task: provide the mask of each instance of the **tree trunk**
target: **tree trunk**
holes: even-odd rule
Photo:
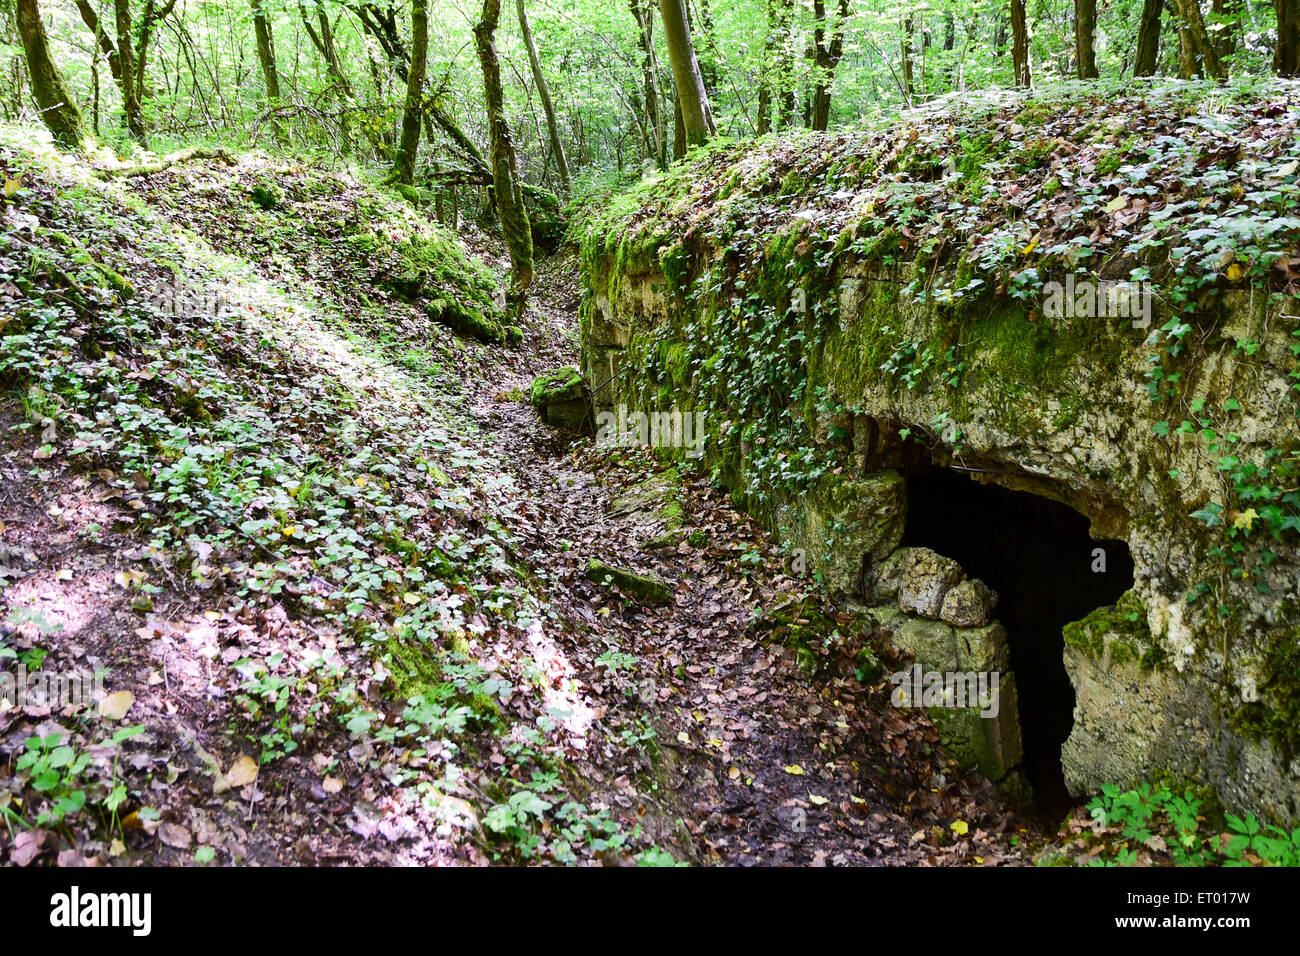
[[[902,30],[902,37],[900,41],[902,81],[902,90],[905,104],[909,106],[913,103],[914,85],[912,55],[914,39],[914,22],[913,17],[910,13],[903,19]]]
[[[687,152],[687,134],[680,102],[675,96],[674,101],[674,132],[673,157],[675,161],[684,158]]]
[[[1196,69],[1204,75],[1220,81],[1226,79],[1226,74],[1215,48],[1211,41],[1200,9],[1199,0],[1175,0],[1177,10],[1184,29],[1189,53],[1194,59]]]
[[[524,0],[516,0],[517,13],[521,31],[525,44],[534,80],[546,119],[550,141],[563,189],[567,193],[570,187],[570,172],[548,86],[543,73],[533,34],[527,17]]]
[[[776,32],[777,54],[774,66],[776,81],[775,85],[778,129],[790,128],[794,122],[795,90],[795,39],[793,34],[794,16],[794,0],[777,0],[777,27]]]
[[[475,41],[484,79],[485,101],[490,138],[495,202],[511,262],[511,286],[508,297],[509,310],[512,317],[517,318],[522,314],[534,271],[531,231],[518,174],[515,153],[505,112],[499,62],[494,43],[494,35],[500,17],[500,0],[484,0],[482,18],[474,27]]]
[[[136,85],[136,72],[134,52],[133,26],[129,0],[114,0],[115,22],[120,70],[119,83],[121,90],[126,125],[130,136],[142,144],[145,140],[139,95]]]
[[[653,142],[648,144],[647,153],[661,167],[667,164],[667,134],[660,107],[660,96],[658,80],[658,67],[653,38],[653,16],[647,0],[630,0],[631,11],[638,25],[638,42],[642,55],[642,66],[646,119],[648,131]]]
[[[353,97],[351,84],[342,68],[335,44],[333,30],[321,0],[315,0],[316,25],[302,2],[298,3],[300,19],[312,43],[325,63],[327,72],[335,89],[335,100],[344,106],[339,118],[343,152],[346,156],[352,152],[352,138],[350,118],[346,108]]]
[[[70,149],[80,146],[84,133],[84,120],[68,89],[65,81],[50,55],[48,39],[41,17],[37,0],[17,0],[15,13],[19,35],[25,52],[34,96],[41,111],[41,117],[57,143]]]
[[[276,61],[272,28],[262,6],[262,0],[251,0],[258,55],[269,102],[272,106],[281,100],[281,92]]]
[[[773,69],[776,61],[778,26],[776,0],[765,0],[765,11],[766,33],[762,60],[759,71],[757,134],[763,135],[771,131],[771,111],[773,91]]]
[[[1282,76],[1300,76],[1300,0],[1273,0],[1277,18],[1277,44],[1275,48],[1273,64],[1275,72]]]
[[[1168,0],[1173,17],[1178,38],[1178,55],[1179,77],[1183,79],[1191,79],[1199,74],[1194,51],[1187,26],[1176,9],[1172,5],[1175,0]]]
[[[1134,76],[1148,76],[1155,75],[1157,69],[1163,0],[1144,0],[1138,35],[1134,71]]]
[[[138,101],[142,105],[150,94],[146,81],[149,47],[155,26],[164,18],[169,15],[175,6],[176,0],[168,0],[164,7],[157,8],[154,0],[148,0],[137,28],[138,41],[135,52],[135,80],[134,87]]]
[[[1032,87],[1032,81],[1026,12],[1024,0],[1011,0],[1011,14],[1013,65],[1016,87],[1027,88]]]
[[[718,54],[714,21],[708,0],[699,0],[701,24],[702,45],[705,55],[700,64],[701,75],[707,95],[712,99],[716,94],[718,82]]]
[[[837,22],[830,29],[830,36],[827,40],[827,13],[825,0],[814,0],[814,11],[817,25],[814,36],[814,45],[817,73],[811,106],[810,127],[814,130],[823,131],[828,128],[831,103],[831,88],[836,68],[842,56],[844,27],[850,11],[850,0],[840,0]]]
[[[684,0],[658,0],[665,29],[665,35],[687,142],[692,145],[700,145],[717,133],[691,37]]]
[[[298,6],[300,18],[311,41],[325,62],[328,75],[338,86],[343,96],[348,99],[353,95],[351,85],[342,67],[334,41],[334,33],[326,12],[320,0],[316,0],[315,5],[316,26],[313,26],[312,20],[306,7],[300,2]]]
[[[120,80],[120,63],[115,45],[107,32],[103,29],[96,12],[87,0],[77,0],[76,5],[84,23],[92,33],[108,61],[113,79]]]
[[[127,127],[133,137],[144,144],[143,106],[148,94],[146,81],[149,46],[155,26],[174,9],[176,0],[169,0],[161,9],[151,0],[146,3],[142,16],[138,22],[132,17],[129,0],[114,0],[116,45],[103,26],[91,4],[85,0],[77,0],[76,4],[82,20],[94,35],[99,48],[107,57],[112,75],[121,93]],[[96,128],[98,124],[98,100],[96,100]]]
[[[1240,4],[1231,0],[1212,0],[1211,11],[1213,16],[1212,23],[1216,28],[1212,33],[1212,40],[1221,59],[1227,58],[1235,52],[1238,23],[1241,13]]]
[[[100,134],[100,96],[101,90],[99,64],[99,59],[96,55],[91,62],[92,86],[92,129],[97,138]]]
[[[1074,15],[1076,62],[1076,76],[1080,79],[1094,79],[1098,77],[1095,48],[1096,34],[1096,0],[1074,0]]]
[[[413,184],[423,112],[424,86],[427,61],[428,25],[426,0],[412,0],[412,45],[407,73],[407,90],[401,130],[401,139],[393,174],[394,181],[408,185]]]

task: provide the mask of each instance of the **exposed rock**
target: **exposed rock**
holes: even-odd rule
[[[620,519],[630,537],[640,541],[644,550],[656,550],[675,547],[683,536],[684,515],[680,497],[680,481],[675,469],[669,468],[629,488],[609,503],[608,517]]]
[[[1170,725],[1167,711],[1180,694],[1180,681],[1170,673],[1143,669],[1138,661],[1130,658],[1119,663],[1109,660],[1108,646],[1120,636],[1099,634],[1103,653],[1100,661],[1081,646],[1066,644],[1065,663],[1076,693],[1075,724],[1062,749],[1062,767],[1067,785],[1073,793],[1089,793],[1107,783],[1125,786],[1136,784],[1143,776],[1141,769],[1153,758],[1179,746],[1173,738],[1188,735],[1184,728]]]
[[[1001,781],[1023,758],[1023,748],[1017,712],[1017,692],[1013,673],[1000,676],[997,694],[997,716],[983,718],[978,708],[929,708],[927,712],[940,733],[946,752],[964,767],[975,767],[993,782]]]
[[[535,406],[541,407],[556,402],[581,399],[585,393],[582,377],[576,368],[564,367],[536,376],[530,388],[530,402]]]
[[[987,626],[978,628],[957,628],[955,634],[958,669],[966,671],[992,671],[1007,672],[1010,667],[1010,653],[1006,631],[1000,623],[995,622]]]
[[[966,579],[953,586],[943,598],[939,616],[941,620],[956,627],[976,628],[985,626],[992,619],[992,613],[999,596],[980,579]]]
[[[789,503],[783,510],[793,518],[789,529],[792,548],[804,551],[807,569],[820,575],[822,583],[828,590],[840,594],[859,594],[863,585],[863,567],[884,559],[898,547],[906,520],[906,490],[904,478],[898,472],[884,471],[859,480],[848,480],[836,475],[824,480],[816,492]]]
[[[927,670],[942,671],[955,671],[959,669],[959,663],[956,636],[952,627],[936,620],[909,618],[902,625],[893,642],[896,648],[910,655]]]
[[[531,386],[529,395],[530,403],[539,409],[541,416],[546,423],[554,427],[577,432],[590,431],[592,421],[583,378],[576,368],[566,367],[542,374],[535,378]]]
[[[869,568],[863,581],[863,595],[871,604],[882,604],[896,602],[911,548],[898,548],[880,563]]]
[[[625,594],[647,604],[663,604],[671,601],[674,588],[655,573],[639,573],[618,567],[593,559],[589,563],[585,571],[586,578],[600,585],[612,583]]]
[[[1207,452],[1206,435],[1178,428],[1187,408],[1203,406],[1215,432],[1234,434],[1232,457],[1255,467],[1295,443],[1295,295],[1249,280],[1198,283],[1195,326],[1175,364],[1163,364],[1167,337],[1150,333],[1182,315],[1180,292],[1166,277],[1153,277],[1151,329],[1121,314],[1086,323],[1047,314],[1033,287],[1046,294],[1047,269],[1011,296],[1003,273],[983,273],[959,237],[943,263],[917,257],[918,242],[843,203],[794,153],[747,152],[760,177],[737,176],[712,196],[668,196],[600,224],[584,242],[583,367],[592,381],[610,382],[597,396],[598,411],[664,394],[684,402],[711,402],[711,421],[731,431],[708,444],[707,462],[724,486],[787,545],[807,551],[807,566],[828,588],[938,620],[930,626],[873,611],[906,644],[963,647],[962,660],[1006,667],[979,582],[962,582],[955,564],[927,566],[909,550],[890,556],[900,540],[906,488],[881,485],[923,459],[926,467],[961,467],[981,480],[1060,501],[1088,517],[1094,537],[1124,540],[1134,561],[1133,593],[1144,612],[1125,611],[1115,626],[1066,627],[1066,666],[1076,690],[1075,730],[1062,755],[1069,785],[1079,795],[1101,784],[1171,778],[1212,785],[1226,809],[1286,822],[1300,820],[1300,766],[1291,709],[1296,696],[1289,636],[1300,626],[1300,551],[1290,530],[1279,537],[1256,499],[1241,499],[1224,481],[1223,458]],[[792,275],[835,308],[800,311],[780,343],[804,359],[788,378],[805,398],[790,404],[781,428],[746,440],[746,427],[759,426],[744,365],[709,364],[747,344],[727,321],[741,301],[788,315]],[[807,187],[789,203],[785,223],[774,209],[755,251],[746,252],[726,222],[750,201],[765,201],[774,170]],[[801,465],[817,475],[795,493],[763,484],[764,478]],[[724,250],[744,262],[745,287],[729,286],[712,272]],[[818,226],[847,240],[823,258],[808,219],[793,212],[818,207]],[[918,281],[969,286],[957,301],[911,295]],[[1243,702],[1240,681],[1255,674],[1273,674],[1273,695]],[[675,349],[687,350],[686,368],[714,368],[714,374],[681,378],[662,358]],[[1246,550],[1234,565],[1250,572],[1234,580],[1223,558],[1224,529]],[[1092,127],[1065,123],[1058,132],[1071,149],[1090,148]],[[1176,233],[1200,257],[1219,241],[1211,230]],[[1162,210],[1148,225],[1159,235],[1170,203],[1153,200],[1140,217]],[[716,295],[682,296],[709,269]],[[1253,160],[1267,160],[1264,144],[1253,140],[1242,148]],[[1206,586],[1223,593],[1188,601]],[[1035,276],[1025,260],[1016,274]],[[859,511],[853,495],[873,504]]]
[[[898,595],[899,608],[903,611],[918,614],[926,618],[939,620],[944,600],[949,591],[963,579],[964,572],[958,563],[927,548],[915,548],[909,550],[904,567]]]

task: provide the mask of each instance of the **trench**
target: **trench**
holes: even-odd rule
[[[903,544],[923,546],[958,561],[969,575],[982,579],[1000,594],[995,617],[1006,629],[1019,700],[1019,714],[1024,752],[1021,769],[1033,789],[1037,809],[1052,813],[1071,804],[1061,768],[1061,746],[1072,730],[1075,693],[1063,662],[1063,627],[1097,608],[1113,604],[1133,583],[1133,562],[1125,542],[1091,538],[1088,518],[1062,503],[1037,495],[979,482],[957,471],[936,468],[908,478],[909,513]],[[1096,548],[1104,549],[1105,571],[1093,571]]]

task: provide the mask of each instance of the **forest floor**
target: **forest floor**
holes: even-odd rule
[[[568,625],[561,640],[578,674],[609,716],[630,709],[629,719],[650,714],[659,752],[658,780],[669,792],[667,807],[681,816],[693,842],[681,848],[693,859],[719,863],[825,865],[996,863],[1026,860],[1017,846],[1031,830],[981,777],[956,775],[937,747],[937,735],[922,715],[890,707],[888,681],[860,684],[847,634],[850,615],[820,598],[809,583],[782,572],[786,563],[766,535],[703,476],[629,449],[606,450],[544,426],[531,406],[502,398],[528,389],[534,375],[577,362],[573,349],[552,347],[572,340],[579,302],[576,260],[563,252],[542,264],[526,321],[548,347],[518,352],[519,365],[502,379],[471,386],[471,404],[531,503],[519,531],[551,585],[550,599]],[[677,583],[670,605],[655,609],[605,593],[582,576],[592,557]],[[612,681],[599,670],[612,651],[633,661],[627,674]],[[682,524],[663,546],[662,505],[680,504]],[[822,647],[783,641],[797,621],[827,641]],[[602,770],[615,774],[628,766],[629,754],[617,748],[603,752]]]
[[[701,474],[630,449],[605,450],[543,426],[525,397],[534,374],[575,361],[578,266],[569,252],[543,262],[517,347],[451,341],[410,305],[376,290],[374,263],[347,246],[351,223],[397,243],[396,204],[347,176],[245,156],[235,169],[199,163],[101,188],[87,173],[0,141],[0,171],[22,184],[0,237],[14,266],[0,268],[0,327],[18,321],[0,378],[0,645],[0,665],[68,672],[91,665],[106,676],[107,697],[92,708],[0,701],[0,861],[55,864],[216,863],[424,864],[488,862],[999,865],[1028,862],[1047,837],[978,777],[954,773],[922,712],[890,707],[888,681],[861,670],[855,619],[786,571],[771,541]],[[82,270],[115,270],[137,291],[169,282],[159,263],[182,256],[185,275],[220,275],[241,314],[238,320],[139,312],[152,299],[84,279]],[[584,574],[591,559],[661,576],[674,590],[655,608]],[[272,178],[288,196],[271,211],[247,202],[250,187]],[[492,243],[470,233],[477,254],[499,270]]]

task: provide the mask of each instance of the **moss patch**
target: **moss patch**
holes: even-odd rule
[[[440,227],[433,226],[424,234],[417,234],[391,248],[383,241],[368,234],[352,237],[349,241],[360,248],[373,249],[376,257],[387,258],[386,268],[380,280],[381,286],[404,301],[412,302],[423,301],[425,312],[434,320],[465,336],[489,343],[506,342],[507,333],[500,320],[501,312],[493,297],[499,285],[490,271],[467,256],[453,235]]]
[[[1081,650],[1090,657],[1099,659],[1104,657],[1109,649],[1110,663],[1122,665],[1136,661],[1143,670],[1150,670],[1164,664],[1167,655],[1158,641],[1154,640],[1147,625],[1147,610],[1140,599],[1131,588],[1120,596],[1115,605],[1098,608],[1081,620],[1067,624],[1063,630],[1064,643]]]
[[[573,367],[564,367],[537,376],[530,387],[529,400],[533,405],[539,407],[558,402],[580,400],[583,396],[583,383],[581,373]]]
[[[595,583],[603,585],[612,584],[625,594],[646,604],[663,604],[671,601],[674,589],[658,575],[637,573],[594,559],[589,562],[584,573],[587,578]]]
[[[1258,689],[1258,700],[1244,704],[1233,713],[1233,724],[1251,739],[1267,738],[1272,741],[1289,761],[1300,755],[1300,626],[1270,637],[1263,661],[1263,679]]]

